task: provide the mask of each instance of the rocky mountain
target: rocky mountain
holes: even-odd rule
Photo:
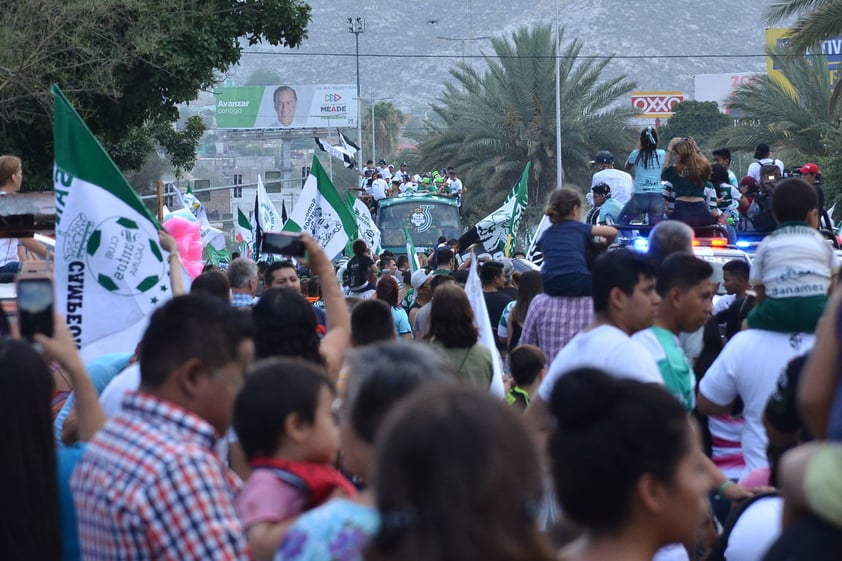
[[[554,24],[557,10],[567,39],[577,38],[583,42],[582,56],[616,56],[608,68],[608,74],[626,74],[634,79],[641,91],[680,90],[693,99],[694,74],[764,71],[765,23],[762,16],[768,2],[753,0],[695,0],[686,4],[659,0],[591,0],[575,2],[568,0],[468,0],[458,3],[435,0],[420,2],[397,2],[385,0],[313,0],[309,37],[299,49],[283,49],[262,45],[247,48],[240,66],[232,69],[227,77],[240,86],[255,69],[266,68],[276,71],[288,84],[356,83],[354,35],[348,32],[347,17],[365,17],[366,31],[359,36],[362,97],[387,97],[402,110],[418,115],[430,107],[449,78],[448,69],[461,60],[481,66],[483,54],[491,51],[487,37],[507,35],[523,25]]]

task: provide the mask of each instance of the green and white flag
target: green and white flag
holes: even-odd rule
[[[139,341],[153,310],[171,297],[168,259],[158,242],[160,225],[143,204],[118,169],[58,87],[53,85],[55,113],[54,118],[56,225],[55,272],[56,308],[65,318],[84,359],[88,360],[105,353],[132,352]],[[187,288],[190,279],[184,274]]]
[[[251,245],[253,237],[252,225],[247,216],[238,207],[237,212],[237,222],[234,229],[234,238],[242,257],[252,257],[252,249]]]
[[[381,233],[374,220],[367,206],[364,202],[357,198],[349,191],[347,197],[349,206],[351,206],[355,216],[357,227],[357,234],[351,237],[350,242],[352,243],[357,239],[361,239],[365,241],[367,245],[371,250],[372,254],[378,254],[382,251],[381,240]]]
[[[206,251],[208,261],[218,267],[222,265],[226,265],[232,260],[226,248],[217,248],[210,244],[204,247],[205,253]]]
[[[408,226],[404,225],[403,231],[406,242],[406,249],[409,260],[410,270],[413,273],[420,268],[417,251],[410,233]]]
[[[283,230],[294,232],[305,231],[310,233],[331,259],[343,252],[348,242],[356,236],[358,228],[355,215],[339,194],[316,157],[314,155],[309,176]]]
[[[528,196],[527,181],[531,163],[528,162],[519,179],[512,189],[500,208],[481,220],[459,240],[463,248],[478,241],[484,245],[486,251],[492,254],[493,258],[507,257],[516,241],[516,236],[523,213],[528,203]]]

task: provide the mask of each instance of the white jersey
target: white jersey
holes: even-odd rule
[[[777,386],[777,380],[784,371],[789,361],[809,351],[814,343],[815,335],[802,333],[788,334],[756,329],[750,329],[737,333],[728,343],[699,383],[699,393],[714,404],[721,406],[730,405],[739,395],[744,403],[743,415],[745,422],[742,438],[742,449],[746,464],[746,473],[754,469],[768,466],[766,451],[767,437],[762,418],[767,402]]]

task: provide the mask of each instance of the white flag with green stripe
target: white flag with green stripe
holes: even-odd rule
[[[297,202],[282,230],[291,232],[305,231],[310,233],[331,259],[343,252],[348,242],[356,236],[358,227],[355,214],[338,193],[317,158],[314,156],[309,177],[306,181]]]
[[[168,260],[158,241],[159,224],[143,204],[110,158],[57,86],[52,86],[55,102],[54,131],[55,158],[54,183],[56,202],[55,289],[57,311],[65,316],[72,335],[86,360],[105,353],[132,352],[139,341],[153,310],[171,297]]]

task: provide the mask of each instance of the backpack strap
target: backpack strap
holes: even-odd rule
[[[727,518],[723,529],[709,555],[706,561],[725,561],[725,553],[727,549],[730,536],[737,522],[744,512],[751,506],[758,501],[770,497],[780,497],[779,491],[771,491],[755,495],[740,502],[736,507],[732,509]]]

